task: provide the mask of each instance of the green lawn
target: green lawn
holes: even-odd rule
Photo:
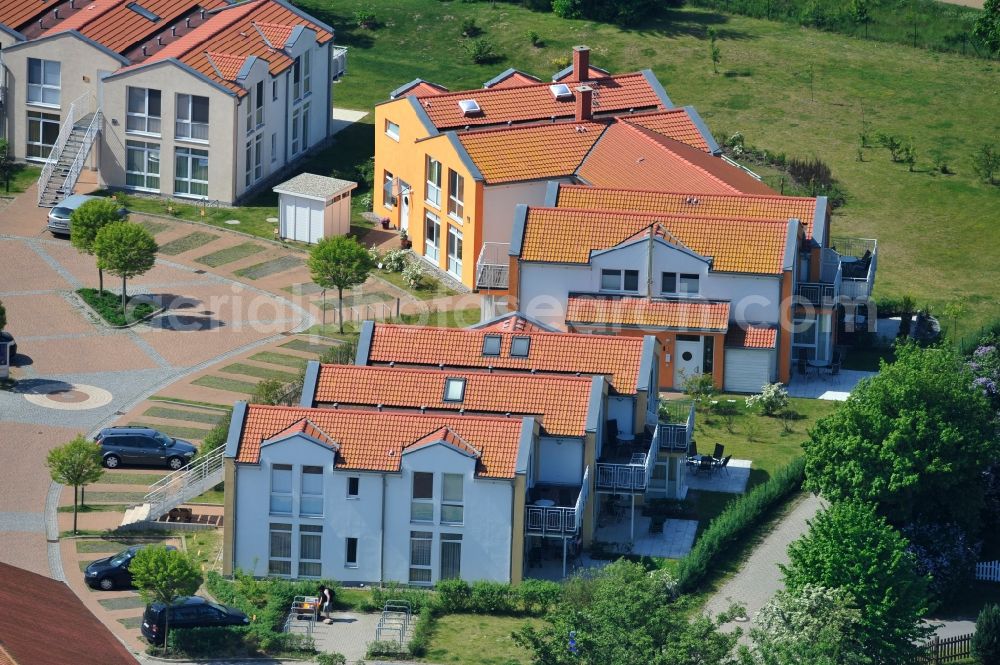
[[[202,246],[214,240],[219,237],[217,234],[200,231],[196,231],[166,243],[158,248],[158,253],[174,256],[194,249]]]
[[[393,319],[392,322],[440,327],[466,327],[480,322],[480,311],[477,307],[459,310],[441,311],[427,311],[421,315],[415,314],[404,314],[398,319]],[[336,324],[323,325],[319,324],[313,326],[305,333],[349,341],[357,337],[359,324],[352,321],[347,321],[344,326],[345,334],[341,335]]]
[[[521,664],[528,665],[531,661],[530,653],[514,643],[511,634],[527,623],[540,627],[545,623],[542,619],[462,614],[441,616],[437,621],[424,661],[445,665],[452,663],[463,665],[510,665]]]
[[[296,369],[303,369],[309,360],[300,357],[274,352],[266,351],[256,353],[249,357],[250,360],[295,368]]]
[[[173,402],[223,411],[228,412],[232,410],[232,405],[219,404],[194,400],[187,400],[182,398],[168,397],[155,395],[148,398],[153,401]]]
[[[225,229],[236,230],[263,238],[274,239],[274,230],[277,225],[266,221],[267,217],[278,217],[277,207],[265,206],[241,206],[232,208],[220,207],[202,207],[195,204],[180,203],[152,197],[126,196],[128,210],[138,213],[149,213],[170,216],[180,220],[195,221]],[[229,225],[224,222],[235,219],[240,221],[240,225]],[[98,194],[107,194],[107,192],[98,192]]]
[[[5,185],[4,194],[15,195],[23,192],[36,182],[41,174],[42,167],[30,164],[19,164],[11,177],[8,190]]]
[[[332,344],[326,344],[316,343],[301,339],[294,339],[279,346],[286,348],[310,353],[321,354],[325,351],[331,348]]]
[[[203,439],[210,430],[206,429],[164,424],[150,424],[135,422],[131,422],[129,426],[147,427],[159,430],[171,436],[187,439]]]
[[[304,265],[304,261],[302,257],[297,255],[288,255],[250,266],[238,270],[233,274],[255,280],[274,274],[297,268]]]
[[[570,21],[507,3],[428,2],[424,0],[348,0],[333,5],[319,0],[303,0],[299,5],[336,28],[338,42],[350,47],[350,72],[335,91],[336,106],[369,110],[397,86],[419,76],[455,89],[474,89],[506,67],[517,67],[546,79],[566,61],[573,44],[590,44],[593,64],[620,72],[649,67],[657,74],[675,105],[694,105],[713,132],[743,133],[748,143],[792,156],[826,160],[848,194],[848,203],[834,214],[833,234],[880,238],[881,257],[876,293],[897,297],[907,293],[937,309],[953,299],[966,298],[972,308],[963,325],[971,330],[1000,313],[1000,302],[991,277],[1000,257],[1000,224],[996,224],[1000,189],[979,183],[972,170],[970,156],[982,143],[1000,137],[1000,116],[994,91],[1000,87],[997,63],[869,41],[782,24],[689,8],[666,11],[662,18],[633,30],[585,21]],[[913,138],[917,153],[916,173],[890,161],[884,149],[864,149],[864,162],[857,159],[863,109],[868,131]],[[473,65],[462,48],[461,21],[473,16],[505,58],[491,65]],[[350,20],[356,8],[372,6],[382,29],[361,30]],[[706,37],[709,26],[717,29],[722,60],[719,74],[713,74]],[[956,175],[934,175],[933,153],[941,153]],[[547,46],[532,48],[525,34],[536,31]],[[331,150],[317,173],[330,173],[334,168]],[[372,125],[356,125],[356,131],[373,132]]]
[[[289,382],[293,381],[297,378],[297,374],[279,370],[259,367],[242,363],[235,363],[221,368],[221,372],[244,375],[262,379],[275,379],[280,381]]]
[[[422,300],[429,300],[446,296],[455,295],[457,292],[449,288],[433,277],[425,275],[419,287],[415,289],[411,288],[403,279],[401,273],[382,271],[378,271],[373,273],[379,278],[384,280]]]
[[[155,236],[160,233],[169,228],[169,224],[162,222],[151,220],[145,220],[139,223],[151,234]],[[159,250],[162,251],[162,246]]]
[[[191,503],[200,503],[218,505],[223,505],[224,501],[224,491],[212,489],[200,495],[191,501]]]
[[[105,471],[101,477],[98,483],[105,484],[140,485],[147,486],[163,478],[167,472],[161,474],[149,473],[129,473],[118,471]]]
[[[203,412],[155,406],[145,410],[144,415],[152,417],[177,420],[214,425],[224,418],[226,414],[219,412]]]
[[[225,391],[249,394],[253,392],[256,386],[256,382],[253,383],[211,375],[205,375],[192,381],[193,384]]]
[[[178,536],[183,538],[187,552],[202,571],[212,570],[219,570],[219,556],[222,546],[222,530],[205,530],[192,532],[179,532]]]
[[[196,262],[212,267],[216,267],[239,260],[260,252],[264,250],[264,247],[253,242],[247,242],[241,244],[223,249],[195,259]]]

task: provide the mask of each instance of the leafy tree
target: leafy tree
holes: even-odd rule
[[[199,450],[199,456],[204,457],[218,449],[224,447],[228,438],[228,433],[231,422],[231,411],[226,417],[213,427],[205,437]]]
[[[712,397],[716,392],[714,381],[712,374],[699,372],[687,374],[682,371],[682,388],[683,392],[690,396],[700,407],[707,408]]]
[[[514,641],[532,651],[532,662],[536,665],[665,665],[726,664],[734,662],[730,656],[740,631],[729,634],[720,632],[716,623],[706,617],[690,622],[671,599],[675,597],[675,582],[665,571],[648,572],[638,563],[619,560],[589,578],[573,578],[564,588],[562,599],[548,615],[549,622],[539,627],[526,626],[514,634]]]
[[[1000,52],[1000,0],[986,0],[983,4],[983,10],[976,20],[973,29],[973,34],[981,40],[991,52]]]
[[[718,72],[718,65],[721,60],[721,52],[717,44],[717,32],[713,29],[709,27],[708,34],[710,41],[710,56],[713,66],[713,72],[717,74]]]
[[[990,403],[974,383],[972,372],[951,348],[920,348],[913,344],[898,344],[896,350],[897,362],[883,365],[879,374],[861,383],[838,410],[819,421],[804,446],[806,462],[806,487],[833,501],[854,499],[877,504],[879,512],[897,526],[919,518],[929,522],[954,522],[972,531],[978,525],[983,504],[983,461],[997,458],[998,448]]]
[[[113,223],[99,229],[93,243],[93,252],[97,256],[99,268],[122,278],[122,311],[125,312],[127,301],[126,287],[127,279],[143,274],[154,266],[158,247],[152,235],[142,225],[122,221]]]
[[[983,181],[989,184],[997,184],[996,174],[1000,172],[1000,151],[992,144],[983,144],[973,155],[973,168]]]
[[[77,523],[78,505],[84,505],[83,489],[86,485],[97,482],[103,473],[100,449],[95,443],[86,440],[81,434],[70,442],[49,452],[46,459],[46,463],[53,481],[65,485],[72,485],[74,490],[73,519],[73,533],[77,534]]]
[[[741,649],[741,662],[746,665],[869,665],[872,661],[855,635],[862,622],[861,614],[846,591],[807,584],[795,593],[780,590],[771,601],[762,608],[755,618],[755,626],[750,632],[753,647]]]
[[[119,206],[114,199],[97,199],[86,202],[73,212],[70,219],[70,243],[81,252],[90,255],[94,254],[94,244],[97,234],[104,226],[121,220],[119,213]],[[103,292],[103,267],[98,262],[99,282],[99,291]]]
[[[13,158],[10,148],[8,140],[0,137],[0,180],[3,180],[5,184],[5,192],[10,193],[10,178],[18,167]]]
[[[179,597],[193,595],[203,582],[203,576],[195,564],[187,554],[177,550],[169,550],[163,546],[148,546],[138,551],[129,566],[134,585],[147,603],[159,602],[169,606]],[[163,649],[167,650],[167,639],[169,628],[169,613],[165,617]]]
[[[982,609],[977,617],[975,634],[972,639],[972,649],[973,655],[983,665],[989,665],[1000,662],[1000,605],[994,604],[987,604]]]
[[[973,579],[976,563],[979,559],[980,543],[972,541],[964,529],[954,524],[926,523],[920,521],[906,525],[901,531],[909,542],[909,549],[914,555],[918,574],[929,577],[930,581],[928,589],[934,605],[945,603],[958,597],[965,593]]]
[[[865,38],[868,39],[868,26],[872,19],[871,12],[871,0],[851,0],[848,8],[848,12],[853,21],[858,24],[865,26]]]
[[[285,383],[277,379],[264,379],[257,384],[248,402],[255,404],[276,405],[281,404],[283,399],[289,392],[289,386]]]
[[[339,329],[341,334],[344,334],[343,317],[343,290],[362,284],[368,277],[374,267],[370,254],[364,247],[353,238],[346,236],[336,236],[323,239],[312,248],[308,262],[313,281],[322,288],[336,288],[338,292]]]
[[[857,502],[834,503],[810,522],[808,533],[788,547],[789,565],[781,566],[787,590],[794,595],[802,595],[807,587],[816,586],[842,590],[861,614],[851,634],[876,663],[914,662],[918,642],[931,632],[920,622],[927,609],[927,579],[917,574],[915,558],[907,549],[907,540],[875,512],[873,506]]]

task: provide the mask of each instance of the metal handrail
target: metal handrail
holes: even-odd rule
[[[38,183],[38,205],[42,203],[42,196],[51,177],[60,155],[74,129],[77,120],[85,114],[77,115],[83,104],[91,93],[84,93],[70,104],[66,120],[61,127],[56,141],[42,170]]]
[[[627,464],[623,463],[609,463],[599,462],[595,465],[597,470],[596,481],[597,490],[616,492],[635,492],[639,493],[644,492],[648,484],[648,475],[651,474],[654,456],[649,454],[644,454],[642,463]]]
[[[489,242],[484,242],[476,266],[476,284],[478,288],[507,289],[509,284],[509,243]]]
[[[214,480],[214,476],[218,474],[223,468],[223,462],[224,448],[220,448],[200,460],[171,473],[150,486],[150,491],[144,496],[144,502],[150,505],[150,515],[152,515],[155,507],[165,504],[171,499],[188,498],[186,490],[198,484],[197,490],[207,481]]]
[[[331,66],[331,73],[330,78],[335,79],[347,73],[347,57],[348,47],[335,45],[332,47]]]
[[[99,110],[94,113],[91,121],[86,130],[82,140],[81,146],[77,153],[63,182],[63,190],[68,186],[72,187],[82,170],[85,161],[100,125],[103,116]]]

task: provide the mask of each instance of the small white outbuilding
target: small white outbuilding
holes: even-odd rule
[[[281,238],[316,244],[321,238],[349,234],[351,215],[351,191],[357,187],[357,183],[308,173],[303,173],[274,187],[273,191],[279,195],[279,234]]]

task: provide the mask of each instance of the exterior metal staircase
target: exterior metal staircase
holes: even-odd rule
[[[94,143],[103,121],[101,110],[94,103],[93,96],[88,93],[75,100],[70,106],[68,114],[41,174],[38,185],[38,205],[42,207],[55,207],[62,199],[71,194]]]
[[[150,491],[145,495],[143,503],[127,509],[119,528],[134,528],[142,522],[153,521],[177,507],[207,491],[224,480],[224,467],[223,460],[224,448],[220,448],[207,456],[166,476],[149,487]]]

